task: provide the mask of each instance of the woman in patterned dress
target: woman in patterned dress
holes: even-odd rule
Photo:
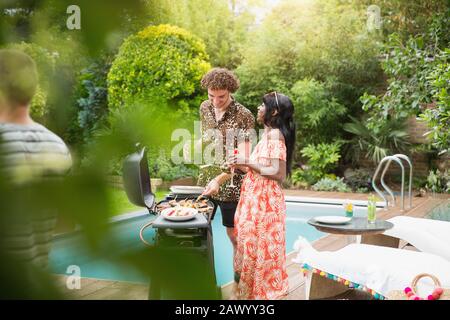
[[[253,151],[249,159],[245,159],[239,154],[229,158],[230,166],[247,172],[242,184],[240,198],[235,217],[235,232],[237,247],[234,261],[235,277],[236,282],[233,298],[244,299],[277,299],[288,293],[288,277],[286,272],[285,239],[285,216],[286,210],[284,197],[281,186],[282,182],[290,172],[292,157],[295,141],[295,126],[293,116],[294,108],[292,103],[288,97],[280,93],[272,92],[264,96],[262,105],[258,109],[257,121],[264,125],[264,132],[260,141]]]

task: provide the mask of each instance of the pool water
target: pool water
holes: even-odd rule
[[[91,278],[148,283],[146,276],[129,266],[114,262],[103,260],[91,255],[80,233],[74,233],[55,238],[50,256],[50,268],[54,273],[65,274],[69,265],[75,265],[80,267],[82,277]],[[300,234],[311,242],[326,235],[306,223],[312,217],[326,215],[345,215],[342,206],[291,202],[287,202],[286,233],[286,253],[293,251],[293,245]],[[233,280],[232,247],[222,223],[219,207],[212,224],[215,266],[217,281],[218,285],[223,285]],[[120,244],[120,251],[136,250],[144,247],[139,238],[139,231],[142,226],[154,218],[148,213],[137,217],[113,223],[113,233]],[[363,216],[367,214],[367,208],[354,206],[354,216]],[[154,234],[153,228],[148,228],[145,233],[145,238],[150,240]]]
[[[427,217],[431,219],[438,220],[446,221],[450,221],[450,199],[442,204],[435,208],[429,213]]]

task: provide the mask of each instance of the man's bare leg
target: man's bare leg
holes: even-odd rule
[[[227,227],[226,230],[227,230],[227,234],[232,244],[233,248],[233,264],[236,250],[236,238],[234,234],[234,228]],[[234,300],[238,299],[238,288],[236,280],[233,284],[232,292],[230,298],[230,300]]]

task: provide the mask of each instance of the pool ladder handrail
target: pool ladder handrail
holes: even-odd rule
[[[409,188],[408,192],[409,198],[409,208],[412,208],[412,177],[413,167],[409,157],[403,154],[396,154],[392,156],[387,156],[382,159],[378,165],[373,177],[372,182],[372,186],[379,196],[380,195],[385,202],[385,208],[387,208],[389,204],[388,199],[384,196],[383,192],[378,189],[376,185],[376,180],[381,169],[384,163],[387,162],[383,170],[380,181],[382,185],[387,192],[392,198],[393,206],[396,202],[395,196],[393,192],[387,185],[384,180],[385,175],[392,161],[397,162],[401,168],[402,174],[401,186],[401,190],[402,212],[404,209],[404,183],[405,173],[404,166],[401,160],[405,160],[408,164],[410,168],[409,183]]]

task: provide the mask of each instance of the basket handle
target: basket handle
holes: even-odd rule
[[[419,280],[424,277],[428,277],[432,279],[434,283],[435,287],[441,287],[441,284],[438,278],[435,276],[431,274],[425,273],[420,273],[422,274],[418,274],[413,280],[411,286],[412,292],[416,295],[417,295],[417,291],[416,287]]]

